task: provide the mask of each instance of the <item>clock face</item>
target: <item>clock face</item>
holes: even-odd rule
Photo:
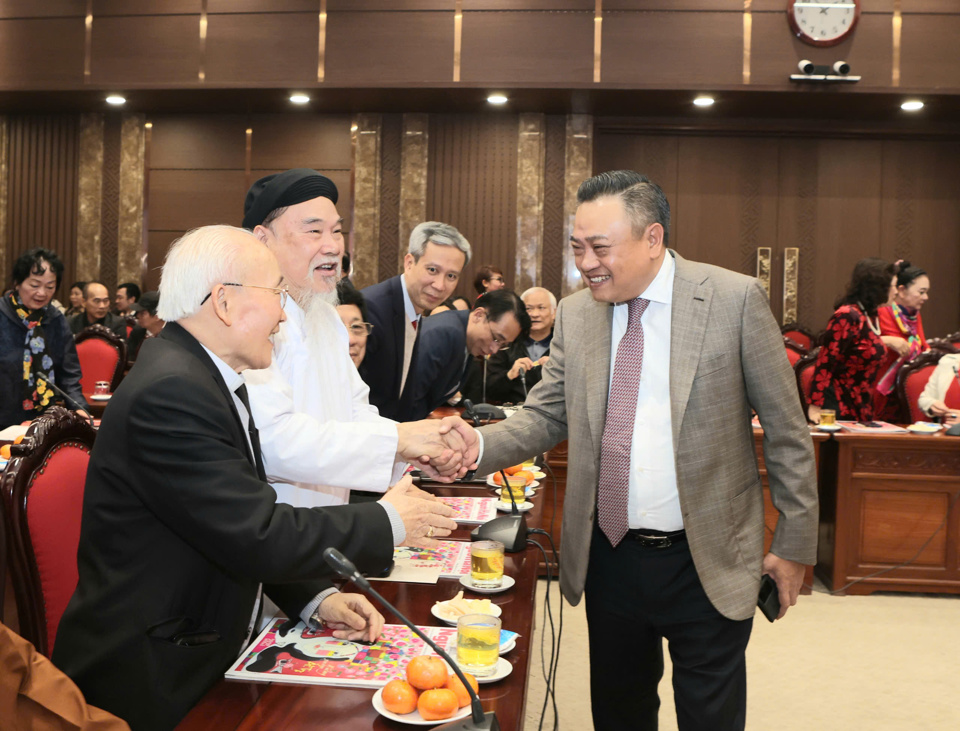
[[[794,32],[800,40],[815,46],[832,46],[844,40],[851,34],[860,14],[860,0],[840,0],[836,1],[820,0],[790,0],[787,13],[789,22]]]

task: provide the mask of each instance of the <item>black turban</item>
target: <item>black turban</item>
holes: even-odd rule
[[[252,230],[255,226],[261,224],[268,215],[275,209],[300,203],[320,197],[326,197],[336,204],[338,199],[338,192],[335,184],[328,178],[311,169],[300,168],[262,177],[253,184],[247,193],[244,206],[243,228]]]

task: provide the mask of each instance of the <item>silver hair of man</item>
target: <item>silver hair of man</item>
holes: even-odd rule
[[[410,236],[408,250],[416,263],[423,256],[427,242],[442,246],[454,246],[465,255],[465,265],[469,263],[472,254],[471,247],[468,241],[454,226],[440,222],[431,221],[421,223],[414,228]]]
[[[520,296],[521,300],[525,302],[528,295],[540,292],[545,292],[549,299],[551,306],[551,310],[555,313],[557,306],[557,300],[554,294],[549,290],[545,288],[536,286],[526,289]]]
[[[259,240],[248,230],[228,225],[209,225],[191,230],[174,242],[167,253],[161,276],[159,302],[156,315],[166,322],[175,322],[195,315],[200,309],[202,302],[217,283],[236,281],[240,262],[244,252],[244,242],[248,241],[260,246]]]

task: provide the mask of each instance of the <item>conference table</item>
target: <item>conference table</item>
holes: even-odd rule
[[[374,690],[324,686],[220,680],[177,727],[179,731],[243,730],[248,731],[267,729],[293,731],[380,729],[401,729],[405,725],[380,716],[371,705]],[[510,675],[494,683],[480,685],[480,696],[485,711],[495,711],[502,730],[520,730],[524,724],[528,676],[531,660],[539,662],[539,649],[533,658],[531,644],[535,620],[539,550],[532,545],[520,552],[505,554],[505,573],[517,580],[514,587],[502,593],[483,595],[465,591],[465,598],[489,598],[502,608],[503,629],[519,632],[516,647],[503,656],[514,667]],[[441,578],[436,585],[375,582],[374,588],[419,626],[436,626],[440,623],[429,611],[434,602],[452,598],[463,588],[457,580]],[[485,486],[430,486],[425,487],[440,496],[492,497],[494,493]],[[533,497],[534,508],[525,513],[530,528],[541,527],[542,498]],[[460,526],[450,538],[467,541],[473,526]],[[378,607],[389,625],[400,621],[383,607]],[[344,590],[357,591],[351,584]]]

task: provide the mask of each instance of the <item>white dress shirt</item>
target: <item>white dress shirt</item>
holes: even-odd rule
[[[403,297],[406,323],[404,330],[404,353],[399,397],[403,392],[411,363],[417,332],[421,317],[416,311],[408,292],[405,276],[401,275],[401,289]],[[416,328],[413,323],[417,323]]]
[[[259,431],[264,468],[281,501],[299,507],[308,507],[343,504],[348,501],[350,489],[384,491],[403,476],[407,464],[394,459],[398,443],[397,423],[380,416],[368,402],[369,389],[360,377],[349,356],[347,332],[333,306],[327,308],[336,340],[312,351],[305,340],[303,311],[291,297],[285,307],[287,319],[274,339],[274,359],[269,369],[244,372],[254,418]],[[315,351],[323,354],[319,363]]]
[[[643,355],[632,444],[629,479],[628,520],[630,529],[644,528],[667,532],[684,528],[678,492],[672,429],[669,372],[672,301],[675,261],[668,251],[657,275],[640,297],[651,301],[641,319],[644,335]],[[626,303],[615,305],[612,325],[610,371],[611,383],[619,343],[626,331],[628,322],[628,307]]]

